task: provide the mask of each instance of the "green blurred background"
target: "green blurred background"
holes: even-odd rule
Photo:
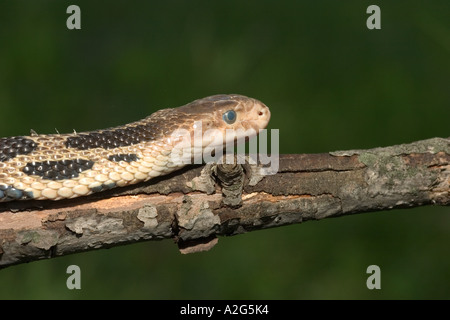
[[[178,106],[198,98],[219,93],[239,93],[260,99],[271,108],[272,118],[269,128],[280,129],[280,153],[311,153],[385,146],[450,135],[450,1],[261,1],[8,1],[0,2],[0,136],[28,134],[30,127],[39,133],[66,132],[99,129],[138,120],[161,108]],[[362,214],[272,229],[219,239],[219,244],[209,252],[182,256],[172,241],[148,242],[73,255],[11,267],[0,271],[0,298],[113,299],[365,299],[450,298],[450,257],[448,253],[450,222],[449,207],[424,207]],[[66,268],[72,263],[81,267],[82,290],[66,289]],[[381,267],[381,290],[368,290],[366,268],[373,263]],[[66,9],[72,3],[81,7],[81,30],[68,30]],[[381,7],[381,30],[368,30],[366,9],[372,3]]]

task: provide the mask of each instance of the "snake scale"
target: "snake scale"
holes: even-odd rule
[[[235,94],[229,95],[216,95],[197,100],[177,108],[162,109],[139,121],[117,127],[94,131],[66,134],[37,134],[32,131],[31,136],[19,136],[0,138],[0,202],[24,200],[58,200],[83,196],[117,187],[121,187],[149,180],[155,177],[167,174],[186,165],[173,160],[173,153],[182,136],[174,135],[174,132],[188,132],[193,140],[194,131],[201,123],[202,133],[205,139],[200,147],[204,149],[216,137],[207,135],[208,130],[225,134],[226,130],[242,130],[245,134],[254,135],[267,126],[271,115],[268,107],[258,100]],[[196,143],[188,143],[189,150],[193,151]],[[228,141],[224,138],[220,143],[225,145]]]

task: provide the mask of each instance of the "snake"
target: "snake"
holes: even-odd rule
[[[226,131],[238,132],[247,137],[256,135],[267,126],[271,115],[268,107],[258,100],[237,94],[220,94],[199,99],[179,107],[161,109],[141,120],[124,125],[100,130],[62,134],[38,134],[32,130],[30,136],[16,136],[0,138],[0,202],[31,200],[56,200],[76,198],[118,187],[122,187],[150,180],[156,177],[166,175],[189,164],[189,161],[176,161],[184,156],[187,149],[190,160],[196,148],[204,151],[208,146],[226,145],[237,140],[237,135],[226,135]],[[193,140],[199,131],[204,140],[199,144]]]

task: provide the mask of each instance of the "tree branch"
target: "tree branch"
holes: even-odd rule
[[[175,239],[183,253],[207,250],[217,242],[216,235],[234,235],[255,230],[363,212],[428,205],[450,205],[450,138],[435,138],[409,144],[366,150],[356,150],[318,154],[280,155],[279,170],[275,175],[262,176],[261,165],[219,165],[193,166],[143,184],[77,199],[58,201],[29,201],[0,203],[0,267],[41,259],[146,240]]]

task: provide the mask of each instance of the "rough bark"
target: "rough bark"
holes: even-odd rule
[[[0,204],[0,267],[41,259],[146,240],[175,239],[183,253],[207,250],[217,243],[216,236],[233,235],[255,230],[363,212],[427,205],[450,205],[450,139],[436,138],[408,144],[367,150],[354,150],[316,154],[281,155],[277,174],[264,176],[261,165],[211,165],[189,167],[165,177],[158,178],[143,184],[82,198],[62,201],[28,201],[4,203]]]

